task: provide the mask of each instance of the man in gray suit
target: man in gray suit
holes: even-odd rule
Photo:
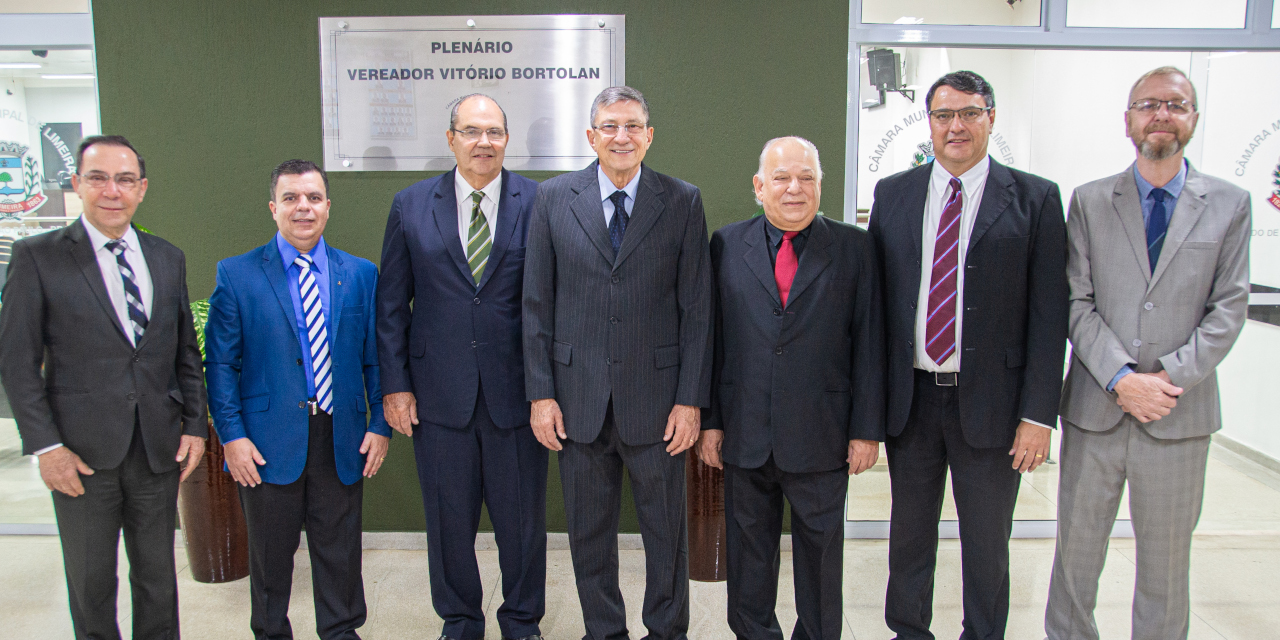
[[[523,343],[527,397],[531,402],[531,426],[539,442],[559,455],[571,553],[588,640],[628,638],[623,600],[619,589],[617,535],[623,467],[627,470],[634,493],[647,564],[643,618],[650,640],[685,639],[689,618],[684,452],[696,442],[700,428],[700,407],[709,406],[711,357],[711,274],[705,217],[698,188],[654,171],[641,163],[654,135],[644,95],[629,87],[610,87],[594,99],[587,137],[600,159],[586,169],[552,178],[539,186],[528,234],[523,297]]]
[[[1051,640],[1099,638],[1093,611],[1109,538],[1126,480],[1129,488],[1131,517],[1137,538],[1137,580],[1132,617],[1134,640],[1187,638],[1189,614],[1189,563],[1191,536],[1200,514],[1210,435],[1221,427],[1215,368],[1229,352],[1245,321],[1248,292],[1248,245],[1251,232],[1250,198],[1244,190],[1196,171],[1182,157],[1198,118],[1195,89],[1182,71],[1164,66],[1142,76],[1131,89],[1125,123],[1138,153],[1135,164],[1119,174],[1080,186],[1072,198],[1068,220],[1072,359],[1060,407],[1063,426],[1056,552],[1046,616],[1046,631]]]

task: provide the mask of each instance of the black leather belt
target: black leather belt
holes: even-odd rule
[[[916,369],[917,376],[923,376],[937,386],[944,387],[957,387],[959,382],[959,372],[930,372]]]

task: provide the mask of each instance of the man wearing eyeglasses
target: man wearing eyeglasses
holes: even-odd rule
[[[503,639],[538,639],[544,610],[545,572],[545,493],[548,454],[529,429],[529,404],[525,398],[521,301],[525,264],[525,242],[538,183],[502,168],[509,135],[505,113],[493,99],[477,93],[456,101],[446,136],[457,161],[456,169],[415,184],[395,195],[385,233],[378,293],[378,344],[386,418],[394,429],[412,437],[425,510],[432,601],[443,622],[442,639],[477,640],[485,637],[483,589],[474,550],[482,503],[486,503],[499,550],[503,601],[496,615]]]
[[[184,252],[156,236],[140,232],[130,223],[147,190],[145,161],[123,136],[92,136],[79,145],[72,185],[85,206],[82,218],[64,228],[15,242],[0,310],[0,374],[16,418],[25,454],[38,456],[41,477],[51,491],[64,558],[72,625],[76,638],[117,638],[117,549],[122,530],[130,568],[133,638],[164,640],[179,637],[174,538],[179,483],[201,463],[208,431],[202,368],[188,299]]]
[[[629,636],[619,587],[617,538],[623,470],[629,475],[645,550],[646,574],[642,618],[651,640],[685,639],[689,621],[686,514],[685,453],[698,440],[701,408],[709,405],[711,358],[711,274],[705,217],[698,188],[658,173],[641,163],[654,135],[645,98],[634,88],[619,86],[603,90],[593,101],[587,138],[599,160],[583,170],[558,176],[541,184],[530,227],[524,290],[524,344],[527,396],[532,402],[531,425],[540,443],[559,454],[571,553],[587,639],[612,640]]]
[[[1221,427],[1216,366],[1224,359],[1242,329],[1247,311],[1251,205],[1248,191],[1194,170],[1182,155],[1198,121],[1195,88],[1179,69],[1164,66],[1143,74],[1131,88],[1125,122],[1136,151],[1136,162],[1124,172],[1077,187],[1070,204],[1068,270],[1071,294],[1070,331],[1073,353],[1062,400],[1063,435],[1058,502],[1058,536],[1045,625],[1050,640],[1099,638],[1093,615],[1099,580],[1119,503],[1127,483],[1132,524],[1137,538],[1135,595],[1132,612],[1132,637],[1136,640],[1187,638],[1189,627],[1189,560],[1192,537],[1201,509],[1210,435]]]
[[[1059,191],[1054,182],[1000,165],[987,155],[988,139],[995,122],[994,90],[985,79],[967,70],[947,74],[933,84],[926,97],[935,161],[879,181],[869,224],[882,265],[888,344],[887,452],[892,498],[886,622],[900,640],[930,639],[939,520],[949,470],[958,514],[963,571],[963,640],[1004,638],[1009,602],[1009,540],[1021,473],[1035,470],[1049,454],[1050,432],[1056,425],[1067,329],[1066,234]]]

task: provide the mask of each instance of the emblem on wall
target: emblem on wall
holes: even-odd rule
[[[913,154],[913,159],[911,167],[918,167],[933,161],[934,159],[934,153],[932,141],[927,141],[917,145],[917,149]]]
[[[1274,190],[1268,199],[1268,202],[1277,209],[1280,210],[1280,164],[1278,163],[1272,174]]]
[[[44,205],[48,198],[43,192],[41,181],[41,172],[39,162],[29,151],[29,147],[10,141],[0,141],[0,220],[9,219],[17,219],[30,214]]]

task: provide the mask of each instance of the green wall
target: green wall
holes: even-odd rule
[[[824,155],[824,209],[835,217],[843,200],[848,3],[840,0],[649,2],[519,0],[479,3],[433,0],[307,1],[220,0],[210,1],[136,0],[95,4],[94,21],[102,131],[128,136],[148,161],[149,191],[135,220],[186,251],[191,296],[199,299],[212,293],[216,261],[266,243],[275,230],[267,206],[269,171],[283,159],[322,158],[318,26],[320,16],[625,14],[627,82],[649,98],[656,134],[645,162],[655,170],[679,177],[701,187],[711,230],[755,213],[750,184],[763,141],[781,135],[800,135],[813,141]],[[388,208],[394,192],[433,174],[409,172],[362,172],[331,175],[332,212],[325,238],[333,245],[377,262]],[[366,485],[365,524],[366,530],[415,530],[424,524],[410,442],[397,435],[382,472]],[[548,528],[565,530],[558,475],[553,455],[548,487]],[[627,510],[621,528],[637,532],[634,514]],[[529,177],[542,181],[554,173],[532,172]]]

